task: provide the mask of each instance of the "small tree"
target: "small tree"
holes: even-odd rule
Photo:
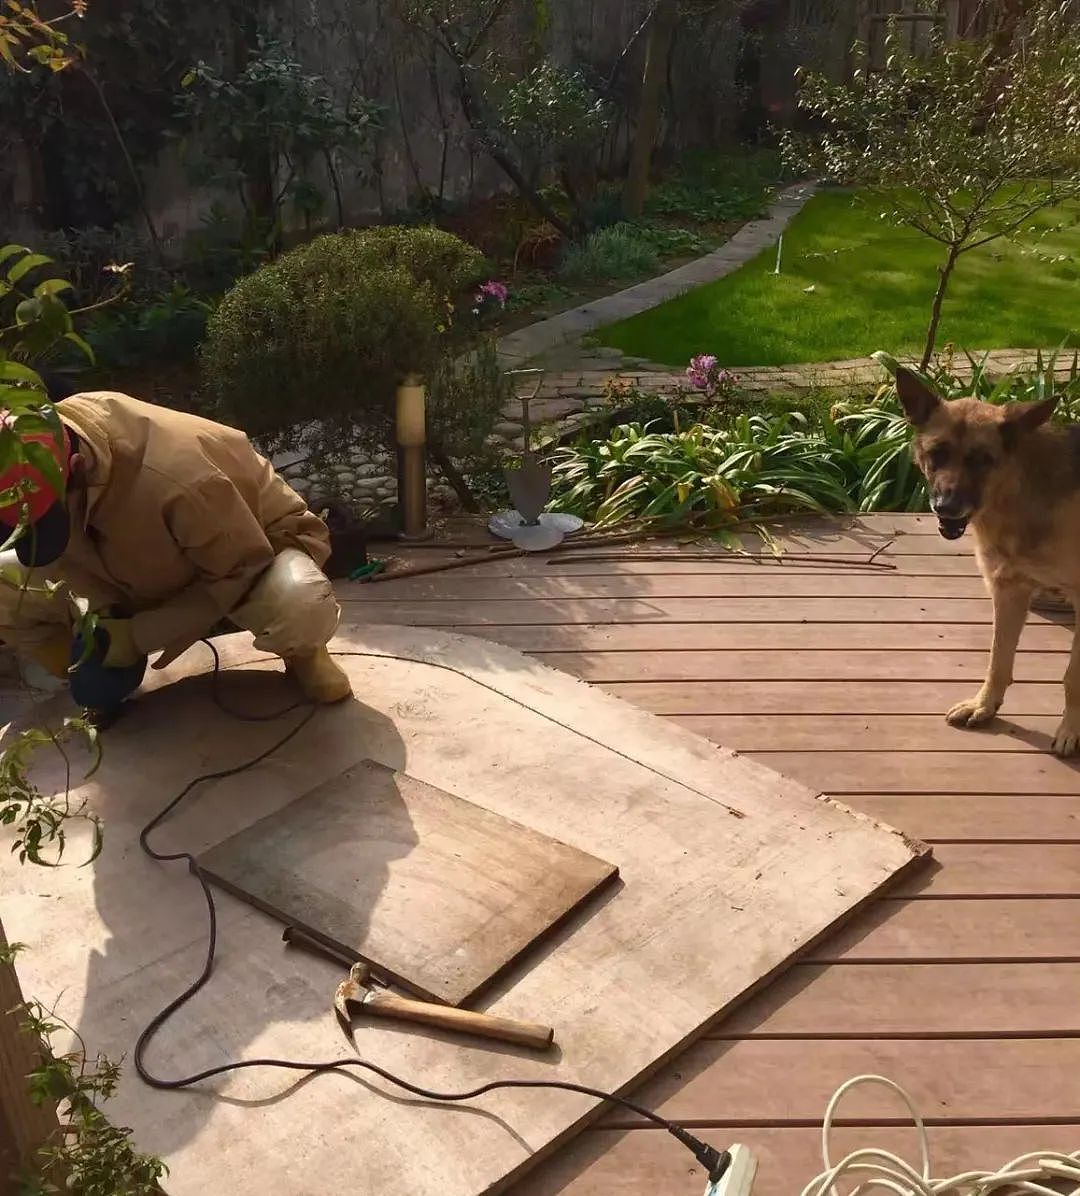
[[[1025,19],[994,30],[984,39],[948,43],[940,30],[931,35],[925,54],[911,53],[894,27],[887,38],[887,69],[877,72],[860,71],[850,84],[836,84],[814,74],[803,77],[799,105],[821,125],[811,136],[785,135],[785,154],[794,165],[835,181],[866,187],[880,196],[886,214],[940,243],[943,253],[921,361],[924,369],[933,355],[948,285],[963,254],[1022,231],[1036,213],[1080,196],[1080,26],[1073,0],[1036,0]]]
[[[460,109],[476,142],[507,177],[531,208],[566,237],[577,234],[583,223],[582,212],[576,203],[572,181],[568,197],[577,212],[568,220],[548,198],[534,170],[537,151],[559,170],[564,185],[574,172],[566,168],[589,142],[593,151],[607,124],[606,106],[579,74],[542,60],[518,79],[505,69],[489,43],[496,28],[517,7],[516,0],[397,0],[400,18],[433,45],[453,71]]]
[[[428,374],[455,345],[454,322],[456,303],[483,274],[483,259],[479,252],[455,236],[435,229],[379,228],[322,236],[241,280],[223,299],[210,320],[202,357],[205,380],[223,415],[251,433],[279,445],[291,443],[298,431],[317,422],[342,433],[357,429],[386,444],[392,443],[390,420],[395,389],[406,373]]]
[[[178,108],[202,136],[203,159],[195,165],[196,175],[235,189],[249,218],[267,225],[276,239],[282,208],[291,201],[309,223],[326,202],[317,181],[320,170],[330,179],[339,197],[338,222],[342,223],[337,155],[348,152],[362,156],[369,152],[381,110],[376,103],[355,96],[345,105],[337,104],[325,79],[307,72],[293,54],[279,42],[262,36],[240,71],[232,76],[205,62],[199,62],[184,76]]]

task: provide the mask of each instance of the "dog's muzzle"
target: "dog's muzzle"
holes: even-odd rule
[[[964,536],[968,523],[968,518],[950,518],[938,516],[938,526],[939,534],[948,541],[956,540]]]

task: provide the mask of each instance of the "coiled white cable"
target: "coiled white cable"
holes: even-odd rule
[[[825,1170],[803,1189],[802,1196],[867,1196],[871,1193],[890,1193],[894,1196],[986,1196],[994,1192],[1029,1193],[1038,1196],[1080,1196],[1080,1153],[1034,1152],[1015,1159],[996,1171],[971,1171],[943,1179],[932,1179],[928,1137],[924,1123],[909,1093],[898,1084],[884,1077],[873,1075],[862,1075],[849,1080],[836,1091],[827,1107],[822,1133],[822,1149]],[[920,1171],[890,1152],[875,1148],[856,1150],[835,1164],[831,1162],[830,1139],[838,1106],[845,1096],[858,1085],[879,1084],[898,1094],[907,1107],[918,1135],[921,1159]],[[855,1187],[842,1194],[836,1184],[843,1179],[855,1180]],[[1062,1180],[1073,1186],[1062,1187]]]

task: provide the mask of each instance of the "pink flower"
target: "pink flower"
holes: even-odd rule
[[[482,305],[484,301],[490,299],[498,303],[500,307],[504,308],[509,296],[508,288],[502,283],[496,280],[489,280],[480,286],[476,299],[477,305]]]

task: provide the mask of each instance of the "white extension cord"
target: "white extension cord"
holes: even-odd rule
[[[1036,1196],[1080,1196],[1080,1150],[1070,1154],[1049,1151],[1030,1153],[1015,1159],[995,1171],[970,1171],[944,1179],[932,1179],[928,1137],[924,1123],[909,1093],[896,1083],[882,1076],[862,1075],[849,1080],[835,1092],[827,1107],[822,1132],[823,1171],[802,1189],[802,1196],[867,1196],[871,1193],[889,1193],[893,1196],[988,1196],[992,1193],[1027,1193]],[[870,1084],[882,1085],[899,1095],[906,1105],[918,1134],[921,1160],[919,1171],[891,1152],[870,1147],[853,1152],[835,1164],[831,1162],[830,1139],[839,1104],[854,1087]],[[724,1177],[706,1190],[706,1196],[751,1196],[757,1164],[745,1146],[732,1147],[733,1163]],[[842,1193],[837,1185],[843,1178],[854,1181],[856,1186]]]

